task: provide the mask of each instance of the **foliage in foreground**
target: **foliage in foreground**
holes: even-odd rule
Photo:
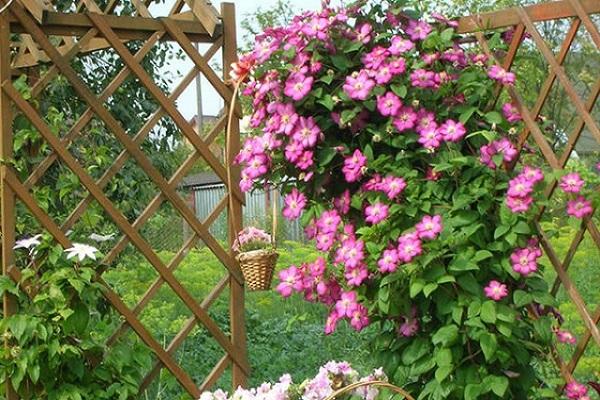
[[[4,379],[8,378],[21,399],[73,400],[88,399],[132,399],[136,397],[139,381],[150,360],[148,351],[136,341],[119,340],[110,348],[105,347],[105,340],[120,320],[119,315],[103,297],[100,285],[94,282],[96,263],[88,258],[69,258],[58,245],[49,245],[47,240],[40,245],[36,237],[20,241],[29,254],[20,258],[23,278],[18,287],[5,275],[0,282],[2,292],[8,292],[18,300],[19,313],[3,318],[0,324],[3,338],[8,345],[0,350],[0,376]]]

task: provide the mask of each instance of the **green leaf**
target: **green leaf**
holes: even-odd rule
[[[447,366],[452,365],[452,353],[450,349],[444,348],[442,348],[437,350],[435,356],[436,364],[439,366]]]
[[[65,320],[64,325],[65,332],[69,333],[73,333],[82,334],[85,330],[88,324],[89,320],[89,312],[87,308],[84,304],[80,302],[75,306],[73,314],[72,314]]]
[[[392,84],[394,85],[391,85],[392,92],[398,96],[398,97],[403,98],[406,96],[407,92],[407,87],[404,85]]]
[[[512,231],[519,234],[524,234],[526,235],[531,234],[531,228],[529,224],[528,224],[524,221],[520,221],[513,227]]]
[[[490,300],[488,301],[487,301],[482,304],[480,316],[482,321],[488,323],[495,323],[497,318],[496,315],[496,305],[494,301]]]
[[[331,59],[333,64],[336,68],[342,72],[346,71],[348,68],[352,66],[352,64],[348,57],[344,54],[336,54],[332,56],[331,55]]]
[[[478,398],[478,397],[481,393],[481,388],[479,384],[468,384],[465,388],[464,399],[467,400],[474,400]]]
[[[318,162],[320,167],[326,166],[330,163],[335,156],[336,156],[337,152],[334,148],[330,147],[325,147],[320,150],[318,154]]]
[[[497,227],[494,232],[494,239],[497,239],[501,237],[505,234],[510,230],[510,226],[508,225],[501,225]]]
[[[484,354],[485,360],[489,362],[491,360],[497,349],[497,340],[495,335],[490,333],[484,332],[480,337],[480,342],[481,348]]]
[[[454,28],[450,27],[441,32],[440,36],[443,41],[448,42],[453,38],[454,32]]]
[[[28,367],[29,375],[33,383],[36,384],[39,378],[40,374],[40,368],[39,364],[35,364]]]
[[[434,345],[440,344],[444,347],[447,347],[456,341],[458,337],[458,326],[454,325],[455,324],[451,324],[441,328],[432,336],[431,340]]]
[[[414,363],[421,358],[430,352],[431,347],[427,339],[422,338],[418,338],[413,340],[411,344],[406,347],[402,353],[401,359],[403,364],[408,366]]]
[[[443,382],[446,377],[448,377],[452,371],[453,370],[453,366],[449,365],[445,365],[437,368],[435,374],[435,378],[439,383]]]
[[[413,298],[417,296],[423,289],[425,285],[425,281],[423,279],[417,278],[411,283],[409,293],[410,297]]]
[[[528,293],[522,290],[516,290],[513,294],[513,300],[515,304],[515,306],[520,307],[522,307],[532,302],[532,296]]]
[[[424,292],[425,297],[429,297],[430,294],[434,292],[438,288],[438,284],[436,283],[428,283],[430,284],[426,284],[423,289],[423,294]]]
[[[500,397],[504,397],[509,385],[509,381],[507,377],[503,376],[490,376],[491,380],[490,385],[490,387],[493,393]]]
[[[493,124],[499,124],[503,121],[502,116],[499,112],[495,111],[491,111],[487,113],[486,113],[484,117],[484,118],[488,123]]]
[[[474,258],[473,256],[473,261],[478,262],[493,257],[493,255],[490,251],[486,250],[480,250],[476,252]]]
[[[473,114],[478,108],[473,106],[469,107],[461,113],[459,117],[459,121],[463,124],[466,124]]]
[[[324,96],[319,100],[317,100],[317,103],[321,104],[326,107],[329,111],[332,111],[335,106],[335,103],[331,95],[327,94]]]

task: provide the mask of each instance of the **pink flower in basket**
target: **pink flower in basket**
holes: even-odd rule
[[[245,252],[249,251],[269,248],[273,248],[273,241],[271,235],[264,231],[258,228],[250,226],[245,228],[239,232],[237,237],[232,247],[235,252]]]

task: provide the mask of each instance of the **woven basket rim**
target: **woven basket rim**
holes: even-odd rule
[[[278,254],[276,250],[274,249],[256,249],[258,250],[253,250],[249,251],[241,252],[236,256],[237,258],[244,257],[244,258],[248,257],[252,257],[268,255]]]

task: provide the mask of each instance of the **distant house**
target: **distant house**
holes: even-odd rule
[[[283,200],[281,195],[273,190],[257,190],[246,194],[246,204],[243,211],[244,217],[244,226],[252,225],[269,231],[271,230],[272,202],[278,201],[279,218],[277,240],[304,241],[303,229],[298,221],[288,221],[281,218],[281,209],[283,205]],[[189,198],[197,217],[202,221],[206,218],[226,194],[225,186],[218,176],[212,172],[203,172],[186,177],[183,181],[182,188],[190,193]],[[227,240],[227,226],[226,213],[222,213],[212,225],[209,230],[218,240]]]

